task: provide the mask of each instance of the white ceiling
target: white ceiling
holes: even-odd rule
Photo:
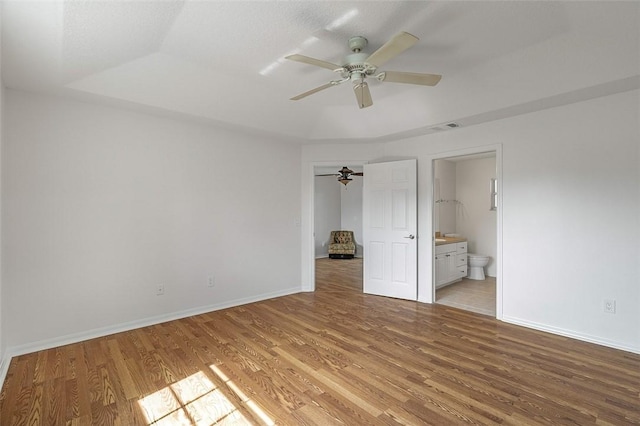
[[[413,1],[298,1],[110,1],[83,0],[65,1],[2,1],[2,77],[6,87],[78,97],[207,121],[223,127],[301,141],[380,141],[433,132],[432,126],[456,120],[462,126],[640,87],[640,2],[478,1],[427,2]],[[431,87],[369,81],[374,106],[359,110],[349,85],[336,86],[296,102],[288,98],[337,78],[330,70],[282,59],[294,52],[339,64],[348,52],[347,39],[358,34],[368,38],[371,53],[399,31],[408,31],[421,39],[416,45],[384,65],[385,70],[443,74],[440,84]]]

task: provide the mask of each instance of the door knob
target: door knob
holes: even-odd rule
[[[412,240],[416,238],[415,237],[413,234],[411,234],[407,237],[403,237],[405,238],[412,239]]]

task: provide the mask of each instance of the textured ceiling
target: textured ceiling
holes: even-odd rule
[[[222,126],[307,142],[342,140],[362,141],[385,140],[432,132],[433,126],[452,121],[467,125],[638,87],[640,79],[640,2],[520,2],[320,1],[282,2],[206,1],[7,1],[2,2],[2,75],[6,87],[121,104],[202,120]],[[348,52],[347,40],[356,34],[368,38],[371,53],[399,31],[408,31],[421,39],[415,46],[385,64],[384,70],[443,74],[441,82],[435,88],[369,80],[374,106],[359,110],[349,85],[336,86],[296,102],[288,99],[337,77],[329,70],[282,59],[293,52],[340,64]]]

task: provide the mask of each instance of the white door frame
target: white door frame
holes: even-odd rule
[[[315,238],[314,234],[315,218],[315,167],[331,167],[335,166],[337,171],[343,166],[362,166],[369,161],[357,160],[336,160],[334,161],[309,162],[306,170],[302,170],[310,182],[308,195],[308,215],[302,215],[307,217],[307,222],[308,232],[306,232],[308,238],[307,251],[307,255],[302,254],[306,260],[302,265],[303,284],[302,289],[309,292],[315,291]]]
[[[431,249],[426,251],[429,256],[429,263],[431,263],[431,301],[435,304],[435,268],[433,264],[435,226],[434,203],[435,190],[434,161],[440,159],[484,153],[489,152],[495,152],[496,160],[496,177],[498,185],[496,236],[496,269],[497,273],[496,286],[496,319],[502,320],[503,314],[503,270],[502,266],[503,248],[502,234],[503,224],[503,212],[502,203],[504,187],[502,173],[502,144],[495,144],[439,153],[430,156],[427,166],[430,168],[428,176],[430,176],[431,182],[428,186],[427,195],[427,206],[430,206],[430,212],[425,225],[425,232],[422,234],[431,236]],[[419,291],[419,300],[421,300],[420,295],[420,288]]]

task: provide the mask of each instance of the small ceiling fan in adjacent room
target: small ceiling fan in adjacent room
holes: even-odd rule
[[[338,171],[338,173],[323,174],[314,175],[317,176],[335,176],[338,178],[337,180],[346,186],[351,180],[352,182],[351,176],[363,176],[363,172],[355,172],[345,166]]]
[[[359,36],[350,38],[348,43],[352,53],[346,56],[342,65],[332,63],[298,54],[294,54],[286,57],[287,59],[328,69],[340,74],[340,79],[330,81],[323,85],[293,97],[291,100],[298,100],[323,90],[349,81],[353,82],[353,88],[359,108],[364,108],[374,105],[366,78],[371,77],[383,82],[390,82],[430,86],[434,86],[441,80],[441,75],[393,71],[378,71],[380,66],[414,45],[419,39],[415,36],[406,32],[400,32],[372,54],[363,53],[362,50],[367,46],[368,42],[366,38]]]

